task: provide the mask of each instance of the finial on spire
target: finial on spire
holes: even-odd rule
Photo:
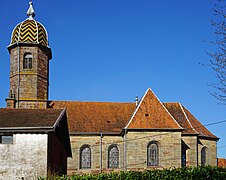
[[[29,18],[29,19],[33,19],[35,16],[35,12],[33,6],[33,2],[31,1],[28,3],[30,4],[29,8],[27,12],[27,14]]]

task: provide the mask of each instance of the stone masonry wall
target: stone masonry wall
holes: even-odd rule
[[[16,95],[17,95],[18,79],[18,59],[19,49],[17,48],[15,48],[11,50],[10,53],[10,90],[12,90],[12,93]],[[16,97],[17,99],[17,96]]]
[[[19,104],[20,108],[31,109],[45,109],[47,106],[47,102],[43,101],[33,101],[26,100],[22,101],[19,101]]]
[[[198,165],[201,165],[201,149],[204,147],[208,148],[207,149],[207,165],[216,166],[217,166],[217,142],[213,140],[201,139],[199,139],[198,148]]]
[[[37,80],[37,98],[39,99],[43,99],[48,100],[48,96],[49,78],[49,62],[48,57],[44,51],[39,48],[37,48],[38,52],[38,60],[37,71],[38,75]]]
[[[100,135],[98,136],[81,136],[71,135],[70,137],[71,141],[72,153],[73,158],[68,158],[68,174],[96,173],[102,172],[117,171],[124,170],[124,146],[123,137],[119,136],[102,136],[102,169],[101,166],[101,148],[100,143],[101,139]],[[147,146],[149,142],[154,140],[159,143],[159,152],[160,166],[156,168],[181,167],[181,132],[128,132],[127,136],[126,147],[127,167],[126,165],[127,170],[137,170],[148,169],[147,164]],[[91,150],[91,157],[92,161],[91,165],[91,169],[80,169],[79,162],[79,155],[81,146],[86,144],[90,146]],[[119,168],[115,169],[108,169],[108,147],[113,144],[117,145],[119,152]]]
[[[0,144],[0,150],[1,154],[0,159],[0,179],[21,179],[22,177],[26,180],[29,179],[37,179],[38,176],[46,176],[47,174],[47,134],[40,135],[42,134],[17,134],[13,136],[13,144]]]
[[[71,135],[70,138],[71,141],[72,155],[73,158],[68,158],[68,174],[73,174],[92,173],[97,173],[101,172],[101,148],[100,144],[101,140],[101,136],[79,136]],[[121,136],[103,136],[102,139],[102,172],[107,171],[112,171],[112,169],[108,169],[108,147],[112,144],[116,144],[119,150],[119,170],[122,168],[123,164],[123,140]],[[91,169],[80,169],[79,154],[81,146],[86,144],[89,145],[91,149],[91,153],[92,155],[91,159],[92,161],[91,165]]]
[[[181,133],[179,132],[128,132],[127,137],[126,150],[127,158],[127,169],[130,170],[148,169],[147,164],[147,146],[150,141],[157,141],[159,146],[159,167],[162,168],[177,167],[181,167]],[[138,140],[133,140],[136,139]]]
[[[197,166],[197,136],[183,136],[182,139],[184,142],[188,147],[188,149],[186,151],[186,166]]]
[[[49,74],[49,62],[48,57],[45,52],[45,51],[38,47],[34,46],[29,46],[27,47],[23,46],[19,46],[10,50],[10,89],[15,96],[16,103],[16,107],[18,107],[18,97],[19,99],[19,108],[47,108],[47,103],[45,103],[48,99],[48,90],[49,80],[48,82]],[[25,53],[31,53],[33,56],[32,69],[23,69],[23,61]],[[18,58],[19,57],[20,61],[18,64]],[[17,73],[19,69],[20,73]],[[19,86],[19,91],[17,90]]]

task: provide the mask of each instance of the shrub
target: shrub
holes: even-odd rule
[[[223,168],[207,166],[206,167],[198,166],[200,167],[195,167],[175,168],[171,169],[155,170],[136,171],[132,171],[110,172],[112,173],[91,174],[77,175],[69,176],[55,177],[57,176],[45,178],[40,177],[39,180],[132,180],[185,180],[219,180],[226,179],[226,168]]]

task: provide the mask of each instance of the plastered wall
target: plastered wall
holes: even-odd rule
[[[11,179],[10,180],[25,178],[23,179],[37,179],[38,176],[47,176],[47,134],[14,134],[13,137],[13,144],[0,144],[0,179],[3,180]]]

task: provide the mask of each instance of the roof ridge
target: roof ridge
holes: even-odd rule
[[[184,129],[176,120],[173,116],[163,104],[158,98],[157,96],[157,98],[160,102],[163,107],[173,119],[176,123],[181,129]]]
[[[57,119],[53,126],[54,128],[55,129],[61,120],[63,116],[66,112],[66,108],[64,108]]]
[[[135,104],[135,102],[123,102],[109,101],[88,101],[74,100],[51,100],[53,101],[50,100],[49,102],[62,102],[75,103],[79,103],[77,102],[84,103],[124,103]]]
[[[169,103],[176,104],[180,104],[180,102],[161,102],[164,104],[171,104]]]
[[[145,93],[142,97],[134,111],[128,123],[125,127],[126,130],[132,121],[134,117],[142,103],[142,100],[143,102],[145,95],[146,97],[148,90],[151,88],[148,88]]]
[[[198,125],[194,126],[194,128],[199,134],[199,136],[204,137],[218,138],[218,137],[214,135],[210,130],[209,132],[209,129],[204,126],[206,125],[204,125],[190,112],[187,108],[182,105],[185,110],[186,112],[187,110],[188,116],[191,116],[191,124],[194,123],[192,124],[197,124],[198,122]]]
[[[192,129],[197,133],[200,134],[192,125],[188,117],[187,118],[187,114],[185,112],[183,107],[181,103],[179,103],[180,107],[182,111],[185,116],[185,117],[187,120]]]

